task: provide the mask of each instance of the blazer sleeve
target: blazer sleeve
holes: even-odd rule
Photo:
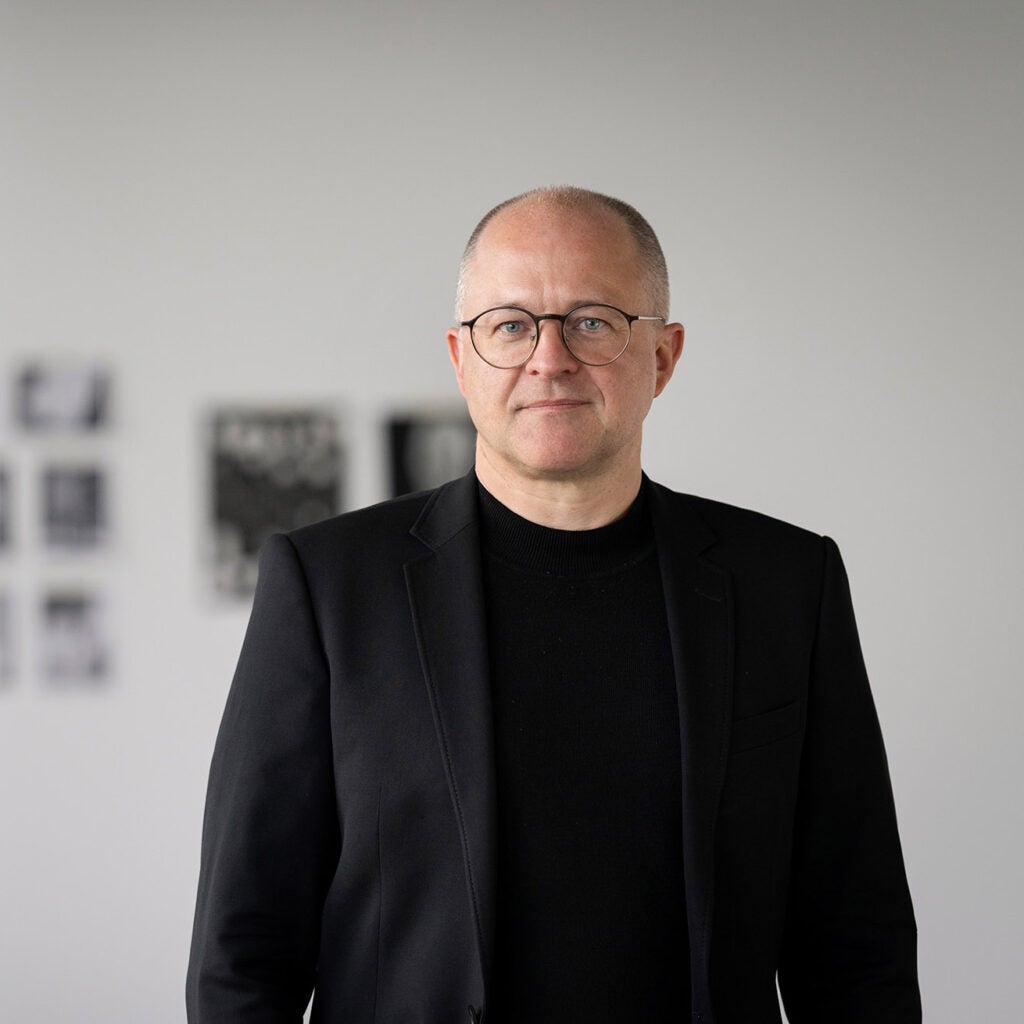
[[[807,716],[785,932],[778,981],[790,1024],[912,1024],[922,1019],[916,967],[916,929],[897,829],[894,802],[882,738],[861,653],[846,574],[836,545],[825,537],[822,587],[807,703]]]
[[[203,829],[200,877],[186,989],[187,1020],[192,1024],[244,1021],[251,1024],[299,1024],[314,986],[323,900],[338,858],[340,844],[332,771],[328,670],[306,580],[291,540],[278,534],[267,542],[262,553],[254,605],[213,753]]]

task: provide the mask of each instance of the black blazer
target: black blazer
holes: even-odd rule
[[[271,539],[264,549],[256,598],[213,756],[187,993],[191,1024],[298,1021],[315,986],[312,1021],[327,1024],[462,1024],[486,1016],[495,918],[495,780],[475,482],[473,474],[431,492],[408,496]],[[834,542],[763,516],[651,485],[651,504],[677,678],[681,740],[684,871],[690,935],[693,1023],[779,1022],[776,972],[791,1024],[920,1021],[915,959],[916,931],[902,860],[885,755],[861,656],[845,573]]]

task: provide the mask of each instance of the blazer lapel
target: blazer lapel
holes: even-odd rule
[[[693,1017],[711,1023],[708,954],[714,890],[714,830],[727,759],[732,705],[733,623],[731,586],[728,572],[703,554],[717,538],[697,513],[692,500],[654,484],[652,507],[677,685],[681,738],[684,871],[693,983]]]
[[[420,658],[461,842],[480,961],[481,991],[489,975],[493,948],[496,881],[496,796],[491,701],[487,665],[485,610],[480,556],[475,475],[470,474],[437,490],[410,532],[431,549],[423,557],[406,563],[405,572]]]

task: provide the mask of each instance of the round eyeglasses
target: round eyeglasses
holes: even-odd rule
[[[665,321],[661,316],[630,315],[615,307],[604,304],[586,304],[575,307],[564,315],[552,314],[537,315],[519,307],[498,307],[484,311],[472,319],[460,322],[460,326],[469,328],[474,349],[483,360],[495,368],[510,369],[522,366],[530,359],[538,343],[541,320],[555,320],[560,322],[562,340],[570,354],[579,362],[592,366],[601,366],[614,362],[626,349],[630,341],[632,324],[636,321]]]

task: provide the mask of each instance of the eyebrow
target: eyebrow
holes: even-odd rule
[[[483,306],[484,310],[495,308],[520,308],[539,315],[546,315],[552,311],[544,310],[537,311],[530,309],[528,305],[517,301],[502,301],[494,301],[491,305]],[[616,307],[614,303],[607,299],[589,298],[584,298],[571,301],[566,308],[566,312],[581,306],[594,305],[604,305]]]

